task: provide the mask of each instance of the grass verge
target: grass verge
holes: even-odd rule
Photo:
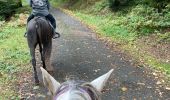
[[[0,73],[1,71],[0,84],[1,90],[3,90],[4,91],[0,91],[0,99],[2,100],[7,99],[11,99],[18,98],[18,94],[17,96],[15,89],[16,91],[16,82],[17,82],[19,77],[19,73],[25,71],[28,65],[29,61],[29,55],[26,42],[24,38],[23,39],[23,35],[25,28],[23,27],[13,27],[8,25],[4,25],[6,26],[3,26],[3,30],[0,31],[0,39],[1,37],[0,44],[0,65]]]
[[[29,58],[30,60],[29,55],[28,48],[26,40],[23,36],[25,31],[25,25],[19,23],[22,22],[19,18],[20,14],[20,13],[24,13],[25,11],[29,12],[28,6],[23,5],[25,6],[16,10],[17,11],[15,15],[11,18],[11,21],[3,23],[2,27],[1,25],[0,28],[0,56],[0,91],[0,100],[20,100],[20,99],[17,89],[18,89],[17,84],[19,84],[20,73],[24,73],[25,72],[30,71]],[[28,10],[25,10],[26,9]]]

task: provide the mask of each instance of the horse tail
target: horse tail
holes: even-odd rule
[[[39,17],[41,18],[37,18],[37,22],[36,20],[37,26],[36,30],[37,32],[37,37],[40,39],[38,39],[40,43],[44,44],[48,43],[51,38],[52,40],[52,35],[49,33],[53,32],[49,30],[52,30],[49,28],[51,28],[47,20],[43,18]]]
[[[42,41],[41,36],[41,34],[40,34],[42,30],[41,30],[40,26],[41,28],[41,23],[38,21],[36,21],[36,27],[35,25],[36,29],[36,32],[38,44],[41,46]]]
[[[52,70],[51,63],[50,65],[50,60],[52,45],[52,29],[48,22],[45,18],[39,17],[41,18],[38,18],[36,19],[37,27],[36,29],[37,33],[36,32],[37,36],[37,42],[39,42],[40,49],[41,47],[42,49],[42,58],[43,66],[45,69],[48,65],[48,70]]]

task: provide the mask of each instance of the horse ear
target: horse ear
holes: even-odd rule
[[[40,67],[40,68],[42,72],[43,82],[45,86],[46,87],[47,87],[50,92],[54,95],[59,87],[60,87],[60,83],[55,80],[44,68]]]
[[[99,92],[101,92],[107,81],[113,71],[113,69],[110,70],[110,71],[103,75],[97,78],[91,82],[91,85],[96,88]]]

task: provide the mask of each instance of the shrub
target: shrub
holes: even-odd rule
[[[12,11],[13,13],[15,9],[22,6],[21,0],[3,0],[5,1],[1,0],[0,3],[0,15],[5,17],[9,17],[12,13]]]
[[[128,5],[130,1],[133,1],[131,0],[108,0],[109,4],[109,7],[113,10],[120,8],[122,8],[122,6],[127,6]]]
[[[162,12],[163,9],[167,6],[170,1],[168,0],[143,0],[143,3],[147,4],[155,8],[156,8],[159,13]]]

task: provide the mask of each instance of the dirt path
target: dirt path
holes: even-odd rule
[[[65,81],[68,77],[73,76],[76,78],[82,79],[87,81],[91,81],[97,77],[105,73],[112,68],[114,68],[114,71],[102,95],[102,100],[170,100],[170,91],[168,91],[162,83],[163,80],[160,79],[158,73],[152,71],[148,68],[143,67],[136,65],[138,64],[133,64],[132,60],[124,56],[124,54],[120,52],[112,50],[105,46],[103,42],[98,41],[94,33],[89,29],[78,21],[66,14],[56,9],[52,9],[52,13],[56,18],[58,27],[57,28],[61,34],[61,38],[53,41],[53,47],[52,56],[51,60],[55,70],[54,78],[61,82]],[[28,91],[24,92],[24,93],[28,92],[32,92],[32,96],[25,95],[24,99],[25,98],[32,100],[37,99],[41,100],[45,98],[46,91],[42,85],[38,90],[34,89],[22,88],[21,92],[26,89]],[[30,83],[25,85],[24,87],[28,87],[34,83]]]

